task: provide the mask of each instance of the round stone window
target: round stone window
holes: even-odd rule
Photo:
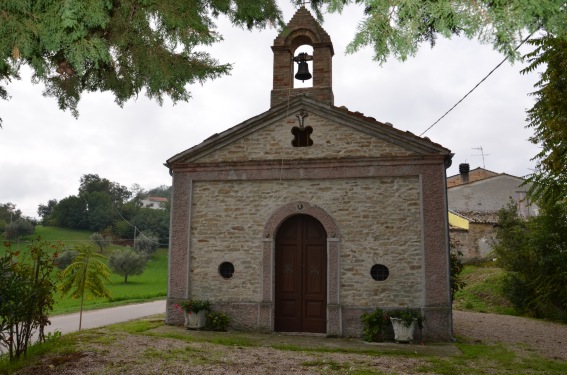
[[[223,278],[228,279],[232,277],[235,269],[233,264],[229,262],[225,262],[221,263],[218,269],[219,273]]]
[[[377,281],[383,281],[387,279],[389,275],[389,268],[384,265],[380,264],[376,264],[372,266],[370,273],[372,278]]]

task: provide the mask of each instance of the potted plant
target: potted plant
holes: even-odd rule
[[[210,302],[206,300],[182,300],[175,306],[178,310],[184,313],[185,319],[185,327],[188,329],[199,329],[204,327],[206,323],[206,317],[207,313],[211,310]]]
[[[418,311],[412,310],[408,308],[402,310],[391,310],[388,314],[392,323],[393,328],[396,342],[409,342],[413,340],[413,335],[416,324],[421,330],[423,327],[423,323],[425,319]]]
[[[361,320],[363,324],[363,340],[371,342],[376,342],[383,341],[383,331],[386,326],[388,321],[388,317],[381,308],[376,308],[373,312],[363,313],[361,316]]]

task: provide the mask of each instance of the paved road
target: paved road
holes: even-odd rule
[[[82,329],[87,329],[99,327],[141,318],[148,316],[164,313],[166,308],[166,300],[159,300],[147,303],[126,305],[117,307],[83,312],[82,325]],[[45,326],[45,334],[59,330],[63,334],[78,331],[79,325],[79,312],[74,314],[60,315],[50,317],[51,325]],[[32,342],[36,341],[38,336],[36,331],[32,338]],[[4,353],[4,348],[0,348],[0,354]]]
[[[89,329],[127,321],[141,318],[147,316],[164,313],[166,308],[166,300],[160,300],[151,302],[139,304],[126,305],[112,308],[83,312],[82,325],[82,329]],[[52,323],[45,328],[46,333],[58,330],[63,334],[71,332],[77,331],[79,326],[79,312],[74,314],[53,316],[50,319]]]

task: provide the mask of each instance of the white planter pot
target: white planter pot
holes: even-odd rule
[[[188,329],[199,329],[204,327],[206,323],[206,312],[207,311],[203,310],[196,313],[189,313],[185,312],[184,314],[185,318],[185,327]]]
[[[409,327],[405,326],[403,321],[400,319],[391,317],[390,319],[392,323],[393,328],[396,342],[409,342],[413,340],[413,336],[417,320],[414,319]]]

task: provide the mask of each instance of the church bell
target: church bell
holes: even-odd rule
[[[311,61],[314,58],[306,53],[299,53],[298,56],[294,57],[293,60],[298,63],[298,70],[295,76],[295,79],[302,80],[303,82],[312,78],[312,76],[309,71],[307,61]]]

